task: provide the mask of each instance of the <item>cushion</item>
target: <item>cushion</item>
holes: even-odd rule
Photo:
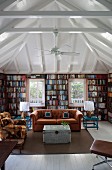
[[[51,118],[52,117],[51,112],[45,112],[45,118]]]
[[[7,126],[9,124],[14,124],[13,120],[12,119],[7,117],[8,118],[4,118],[0,121],[2,122],[2,126]]]
[[[63,115],[63,117],[64,119],[69,118],[69,113],[68,112],[64,112]]]

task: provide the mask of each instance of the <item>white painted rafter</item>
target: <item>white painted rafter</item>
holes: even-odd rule
[[[16,59],[15,57],[14,62],[17,73],[19,73],[20,72],[18,64]]]
[[[19,2],[16,0],[7,0],[5,1],[1,4],[0,5],[0,10],[3,10],[8,7],[12,5],[12,4],[15,5]]]
[[[0,61],[4,59],[5,58],[5,54],[6,55],[15,49],[19,46],[21,45],[22,41],[19,42],[15,45],[8,49],[5,49],[7,50],[3,52],[5,53],[0,53],[1,57],[0,55]],[[0,50],[0,52],[1,52],[1,51]]]
[[[73,49],[75,52],[76,49],[77,37],[79,35],[74,35],[76,36],[72,36],[73,42]],[[72,69],[73,62],[76,62],[74,60],[74,56],[75,55],[71,56],[71,63],[72,64],[68,65],[68,73],[70,71],[71,73]]]
[[[26,34],[21,34],[23,35],[20,34],[19,36],[15,35],[11,37],[6,41],[5,41],[1,44],[0,45],[0,55],[9,50],[10,50],[11,47],[13,50],[13,47],[25,38]]]
[[[103,17],[108,18],[112,18],[112,11],[0,11],[0,18],[31,18],[29,19],[34,18],[53,18],[51,17],[62,18],[70,17],[79,18],[99,18]]]
[[[72,5],[68,2],[67,2],[64,0],[56,0],[56,3],[62,7],[63,8],[67,8],[65,9],[70,10],[77,11],[79,9],[77,7]]]
[[[19,49],[16,50],[16,51],[12,57],[10,61],[7,65],[5,69],[6,71],[10,65],[19,54],[25,45],[29,37],[29,35],[26,35],[25,39],[24,37],[24,42],[20,45]]]
[[[98,62],[99,61],[105,62],[104,61],[100,56],[100,59],[98,54],[97,56],[94,49],[91,45],[90,47],[90,41],[88,41],[87,37],[83,34],[81,34],[88,47],[92,50],[90,51],[93,51],[94,56],[97,57]],[[97,27],[107,29],[109,33],[112,33],[111,29],[107,26],[98,21],[94,19],[90,19],[92,20],[88,19],[91,23],[95,24]],[[67,10],[73,10],[73,6],[72,9],[69,5],[68,6],[66,2],[66,5],[63,1],[63,0],[62,1],[58,0],[59,1],[60,1],[62,5],[64,5],[65,8],[67,8]],[[78,24],[76,22],[75,23],[73,19],[69,19],[69,20],[73,26],[78,26]],[[106,59],[106,64],[108,65],[112,65],[107,61]],[[78,7],[77,10],[80,10]],[[105,69],[107,70],[106,66]],[[75,6],[74,9],[75,11]]]
[[[1,64],[0,63],[0,68],[1,68],[11,61],[12,57],[11,55],[10,57],[6,58],[5,56],[4,62],[3,60]],[[14,55],[17,49],[15,49],[13,53],[13,55]],[[4,70],[5,70],[5,69],[4,68]]]
[[[28,67],[29,73],[31,73],[33,69],[32,70],[31,59],[29,53],[28,47],[26,43],[25,45],[27,56],[26,62]]]
[[[25,28],[13,28],[5,29],[5,32],[16,33],[52,33],[56,30],[54,28],[50,28],[46,27],[42,28],[30,28],[32,27],[28,28],[29,27]],[[78,27],[80,28],[75,28],[71,27],[73,28],[57,28],[58,32],[63,33],[79,33],[83,32],[88,33],[95,33],[93,32],[98,33],[103,33],[107,32],[106,29],[98,28],[84,28]]]
[[[96,59],[97,56],[97,60],[101,63],[105,62],[103,61],[105,60],[106,64],[110,66],[112,64],[110,63],[106,60],[107,59],[102,59],[98,54],[94,48],[92,47],[90,42],[87,37],[83,34],[84,35],[81,34],[83,39],[90,50],[93,54]],[[107,67],[105,67],[105,70],[107,70]],[[103,64],[103,66],[104,66],[104,65]]]
[[[87,20],[99,28],[101,28],[107,30],[107,33],[108,31],[111,35],[112,33],[112,32],[111,28],[106,25],[105,24],[100,22],[100,21],[93,18],[89,19],[88,17]],[[64,0],[57,0],[56,2],[60,1],[59,2],[59,3],[63,8],[63,6],[68,10],[81,10],[79,11],[84,10],[80,8],[69,4],[68,2],[64,2]],[[85,10],[84,12],[86,12]],[[103,11],[102,10],[102,12],[103,12]],[[111,12],[112,12],[112,11],[111,10]],[[71,19],[70,20],[71,22]]]
[[[26,19],[14,19],[12,22],[1,29],[0,30],[0,34],[4,33],[5,31],[6,30],[12,28],[13,28],[18,24],[24,21]],[[38,6],[36,6],[29,9],[31,10],[41,10],[45,7],[49,5],[51,2],[52,4],[52,0],[47,0],[43,3],[42,3]],[[6,7],[6,4],[4,4],[4,7]],[[3,11],[3,6],[2,9]],[[9,1],[10,1],[11,0],[9,0]]]
[[[106,51],[95,44],[94,43],[90,43],[91,46],[99,51],[105,55],[106,55],[106,59],[110,62],[112,63],[112,55]]]
[[[42,34],[40,34],[40,43],[41,51],[41,55],[42,59],[41,57],[42,63],[41,65],[42,69],[43,74],[46,70],[45,63],[45,58],[43,50],[44,48],[43,47]]]
[[[98,2],[103,5],[107,8],[111,10],[112,10],[112,3],[107,2],[109,1],[103,0],[95,0]]]

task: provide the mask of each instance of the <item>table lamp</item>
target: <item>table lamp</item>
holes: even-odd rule
[[[24,120],[25,116],[25,114],[28,110],[29,112],[29,106],[30,106],[29,102],[20,102],[20,111],[22,112],[21,116]]]
[[[84,110],[86,111],[86,115],[89,117],[91,117],[95,108],[94,107],[94,102],[92,101],[84,101]]]

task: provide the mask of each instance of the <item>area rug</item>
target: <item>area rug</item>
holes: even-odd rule
[[[71,143],[65,144],[44,144],[43,141],[43,136],[42,132],[33,132],[32,130],[28,131],[27,137],[24,145],[24,149],[22,150],[22,154],[32,154],[30,155],[39,154],[73,154],[86,153],[90,153],[90,147],[93,141],[93,139],[89,132],[87,130],[83,129],[82,128],[81,132],[72,132],[71,135]]]

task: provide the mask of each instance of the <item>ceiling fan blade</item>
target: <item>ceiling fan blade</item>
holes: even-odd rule
[[[50,53],[50,50],[45,50],[47,49],[43,50],[45,49],[40,49],[36,48],[35,50],[44,51],[49,51]]]
[[[76,52],[61,52],[61,55],[80,55],[80,53]]]

